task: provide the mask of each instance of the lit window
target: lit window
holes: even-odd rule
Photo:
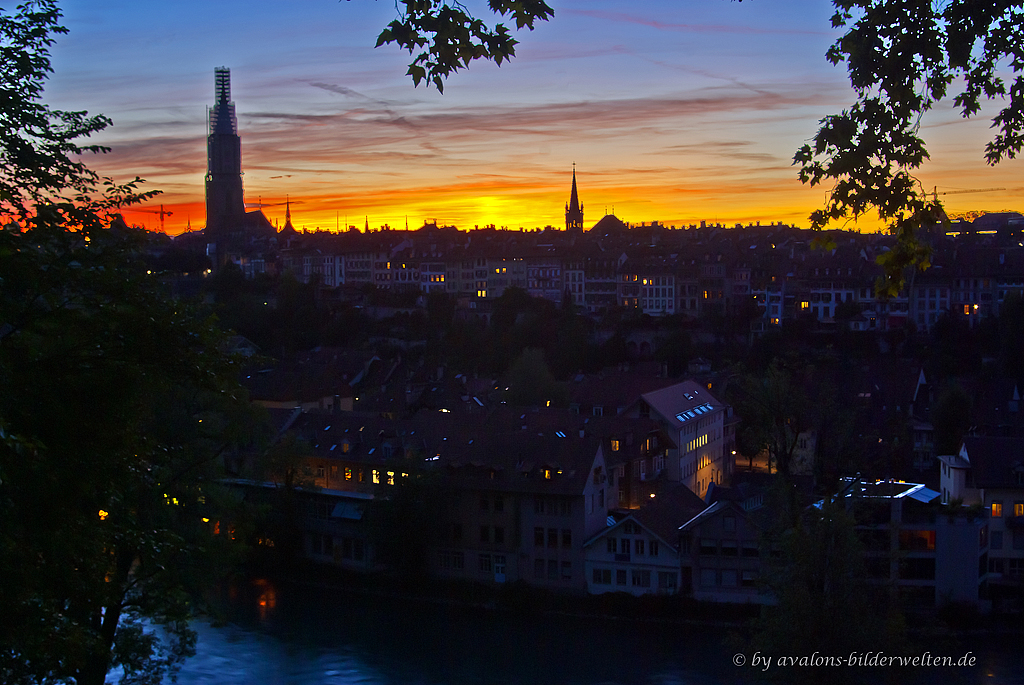
[[[1024,502],[1016,502],[1014,505],[1014,516],[1017,517],[1024,516]]]
[[[619,451],[620,445],[619,440],[615,439],[611,439],[611,448],[613,452]]]
[[[991,517],[996,518],[1002,517],[1002,501],[994,501],[991,505]]]
[[[380,473],[378,470],[374,469],[372,472],[372,481],[375,485],[380,483]]]

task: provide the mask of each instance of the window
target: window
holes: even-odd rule
[[[701,569],[700,578],[700,585],[706,587],[714,587],[717,583],[716,569]]]
[[[616,439],[612,439],[611,442],[611,449],[614,453],[615,452],[619,451],[620,447],[620,442]]]
[[[738,583],[738,572],[734,569],[723,569],[721,572],[721,587],[737,587]]]
[[[935,531],[929,530],[899,530],[899,546],[902,551],[935,551]]]
[[[610,537],[606,539],[607,551],[610,554],[615,554],[617,550],[617,545],[616,538]]]
[[[535,515],[543,515],[545,511],[544,502],[543,498],[539,497],[535,499]]]
[[[1024,516],[1024,502],[1015,502],[1014,505],[1013,516],[1017,517]]]
[[[625,569],[616,569],[616,585],[625,586],[627,582],[627,573]]]
[[[479,572],[484,573],[490,574],[493,570],[492,562],[492,558],[490,554],[479,554]]]
[[[536,558],[534,562],[534,577],[538,579],[543,579],[545,572],[545,559]]]
[[[717,554],[717,541],[712,539],[704,538],[700,538],[700,554],[708,556]]]
[[[1008,567],[1008,574],[1013,577],[1021,577],[1024,573],[1024,559],[1016,559],[1007,559]]]
[[[741,575],[741,587],[756,587],[757,581],[757,571],[743,571]]]
[[[674,592],[677,587],[677,572],[667,572],[663,571],[658,573],[658,590],[669,592]]]
[[[326,476],[326,472],[325,467],[321,465],[317,467],[316,471],[317,475],[317,478],[323,478]]]
[[[535,527],[534,532],[535,541],[534,543],[536,547],[543,547],[545,538],[544,535],[544,528],[540,527]]]
[[[562,544],[563,548],[572,548],[572,535],[570,529],[562,529]]]
[[[443,550],[439,552],[439,564],[442,569],[449,570],[462,570],[464,567],[464,554],[460,551],[445,551]]]
[[[353,471],[351,467],[346,467],[344,470],[344,477],[346,481],[351,480],[352,480],[353,475]]]
[[[611,569],[601,569],[595,568],[593,571],[593,583],[600,585],[610,585],[612,581],[611,578]]]
[[[550,548],[556,548],[558,545],[558,530],[553,528],[549,528],[547,535],[547,546]]]
[[[991,518],[997,518],[1002,517],[1002,501],[993,501],[991,505]]]
[[[990,548],[993,550],[1001,550],[1003,547],[1003,531],[992,530],[990,538]]]
[[[490,530],[488,526],[480,526],[480,543],[490,543]]]
[[[736,520],[735,516],[723,516],[723,530],[727,532],[734,532],[736,529]]]
[[[1024,530],[1018,530],[1013,530],[1012,538],[1013,542],[1012,542],[1014,550],[1024,550]]]
[[[634,542],[634,548],[635,554],[639,555],[643,555],[645,552],[645,540],[641,539],[636,539]]]
[[[649,544],[649,552],[648,552],[650,556],[659,556],[659,542],[655,540],[651,540]]]
[[[633,569],[631,575],[631,583],[633,587],[638,587],[647,588],[651,587],[651,571],[640,569]]]
[[[493,530],[493,542],[496,544],[504,544],[504,528],[501,526],[495,526]]]
[[[548,580],[557,580],[558,576],[558,560],[548,560],[547,565],[547,576]]]
[[[561,561],[561,581],[572,581],[572,565],[571,561]]]
[[[721,545],[721,554],[724,556],[738,556],[738,546],[736,540],[722,540]]]
[[[629,555],[630,551],[630,539],[626,538],[622,538],[620,541],[620,553],[625,555]]]
[[[742,557],[752,557],[754,558],[759,557],[759,550],[756,542],[748,541],[744,541],[742,548]]]

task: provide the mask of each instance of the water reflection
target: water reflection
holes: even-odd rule
[[[198,624],[198,655],[187,662],[178,682],[187,685],[210,683],[268,685],[273,684],[490,685],[692,685],[751,683],[757,674],[735,668],[730,659],[736,650],[728,646],[726,630],[666,624],[495,611],[322,589],[303,589],[262,580],[227,595],[231,624],[216,628],[206,623]],[[942,673],[942,683],[1024,683],[1024,661],[1011,645],[1000,647],[987,637],[988,652],[982,653],[978,669]],[[917,683],[937,682],[928,673],[901,673],[899,680]],[[864,674],[867,683],[875,675],[884,683],[884,674]]]
[[[273,584],[267,579],[255,579],[252,584],[259,594],[256,601],[257,609],[257,615],[261,624],[264,624],[268,622],[277,604],[277,591]]]

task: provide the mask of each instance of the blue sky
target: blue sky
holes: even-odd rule
[[[532,32],[519,32],[518,57],[501,67],[479,62],[449,80],[443,96],[404,77],[409,56],[392,45],[374,49],[377,33],[397,14],[391,1],[302,0],[145,3],[116,0],[68,0],[62,4],[70,34],[58,40],[46,99],[55,106],[107,114],[116,124],[100,137],[114,152],[89,162],[99,171],[120,179],[141,176],[165,193],[156,201],[175,211],[167,230],[202,226],[206,109],[213,101],[213,67],[229,66],[241,134],[247,201],[262,200],[271,219],[284,217],[278,202],[291,196],[297,226],[331,228],[340,223],[402,226],[432,219],[464,228],[491,223],[513,227],[559,226],[574,161],[588,226],[608,211],[632,222],[659,220],[665,223],[783,221],[803,225],[825,193],[801,186],[790,163],[795,149],[814,135],[817,120],[853,102],[843,69],[829,66],[823,54],[837,34],[830,28],[831,4],[818,0],[652,0],[642,3],[554,0],[555,17]],[[933,161],[919,174],[923,184],[941,189],[1007,187],[1003,192],[949,196],[950,208],[1011,209],[1024,183],[1019,160],[989,170],[981,157],[988,130],[985,121],[962,123],[951,108],[923,122]],[[140,214],[130,219],[154,227],[153,215]],[[467,3],[486,15],[484,3]]]

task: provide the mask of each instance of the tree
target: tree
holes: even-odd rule
[[[810,408],[806,394],[791,371],[776,360],[763,375],[750,375],[742,378],[736,399],[737,413],[743,418],[738,437],[748,455],[766,448],[769,456],[769,465],[785,478],[790,476],[793,456],[797,447],[800,434],[810,427]]]
[[[948,384],[940,393],[933,409],[931,417],[935,430],[934,440],[935,446],[935,453],[939,455],[950,455],[958,453],[964,437],[970,428],[971,422],[972,401],[967,392],[956,382]]]
[[[918,236],[920,229],[946,220],[936,196],[930,199],[913,174],[929,156],[920,132],[921,118],[947,96],[951,85],[958,84],[954,102],[965,119],[979,113],[983,99],[1010,98],[993,118],[996,135],[985,147],[985,160],[993,165],[1006,158],[1014,158],[1024,143],[1024,49],[1024,11],[1019,2],[960,0],[938,3],[915,0],[832,0],[836,10],[832,18],[832,27],[848,29],[826,53],[831,64],[845,63],[858,100],[847,111],[824,118],[812,144],[801,147],[794,157],[802,181],[811,185],[834,182],[826,207],[811,214],[812,228],[821,229],[831,222],[876,211],[897,238],[895,249],[878,258],[885,271],[878,290],[894,296],[902,287],[906,267],[928,268],[929,249]],[[1008,67],[1014,77],[1010,86],[999,73]]]
[[[229,553],[232,524],[220,517],[221,493],[215,485],[217,457],[237,438],[230,418],[248,406],[235,383],[231,361],[218,351],[223,335],[197,309],[168,299],[141,257],[148,236],[111,220],[123,204],[141,199],[135,182],[122,186],[96,176],[74,155],[103,149],[75,142],[109,123],[105,118],[51,110],[40,102],[53,36],[64,32],[53,0],[34,0],[0,15],[0,161],[0,442],[0,667],[0,680],[6,683],[103,683],[110,668],[123,668],[123,682],[155,683],[193,651],[194,635],[188,626],[198,590],[213,576],[220,554]]]
[[[826,498],[821,509],[810,508],[799,525],[782,534],[782,557],[767,575],[767,589],[778,599],[775,605],[764,607],[756,625],[750,650],[770,655],[819,655],[831,657],[875,652],[898,653],[903,644],[905,630],[902,617],[884,593],[884,588],[867,584],[862,545],[857,537],[853,518],[832,498]],[[854,668],[810,663],[802,667],[769,669],[768,674],[785,682],[828,683],[862,682],[863,676]]]
[[[548,367],[543,350],[536,348],[526,348],[512,365],[508,372],[506,379],[509,389],[505,396],[508,402],[517,406],[545,405],[564,406],[568,405],[568,392],[565,386],[555,380]]]
[[[444,80],[453,73],[468,66],[473,59],[493,60],[498,65],[514,56],[517,42],[502,23],[497,23],[492,26],[470,14],[466,7],[456,0],[402,0],[395,5],[399,8],[399,16],[378,35],[377,46],[393,43],[413,54],[420,50],[408,67],[407,75],[411,76],[415,85],[423,81],[443,92]],[[488,0],[489,10],[502,17],[508,15],[515,20],[517,29],[527,28],[532,30],[537,20],[548,20],[555,12],[542,0]]]

